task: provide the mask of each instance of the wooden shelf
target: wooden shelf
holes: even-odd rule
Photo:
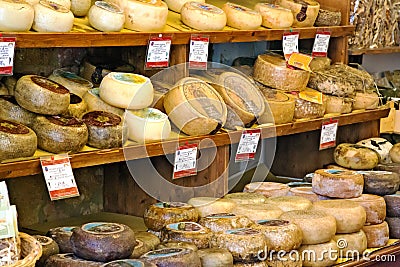
[[[364,54],[368,55],[377,54],[385,54],[396,53],[400,53],[400,46],[397,46],[395,47],[376,48],[372,49],[350,49],[348,53],[349,55],[353,55],[355,56],[360,55],[364,55]]]
[[[159,142],[150,143],[145,145],[135,145],[127,146],[123,148],[82,152],[71,155],[71,164],[73,168],[79,168],[137,159],[164,155],[174,153],[179,145],[185,142],[194,143],[199,143],[199,149],[217,146],[228,145],[232,143],[238,143],[241,135],[241,131],[231,131],[229,132],[222,132],[215,135],[197,136],[187,136],[176,139]],[[314,120],[299,121],[292,123],[274,126],[262,127],[262,138],[269,138],[277,136],[283,136],[312,131],[320,129],[323,121],[328,118],[319,118]],[[41,173],[41,167],[39,158],[4,163],[0,164],[0,178],[12,178],[31,175]],[[390,108],[380,108],[380,109],[354,113],[331,117],[339,119],[339,126],[352,124],[376,120],[388,116]]]

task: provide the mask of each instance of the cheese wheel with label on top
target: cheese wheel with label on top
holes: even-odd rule
[[[262,18],[262,26],[269,28],[276,29],[288,28],[293,25],[294,19],[292,13],[290,9],[284,8],[278,5],[266,3],[257,3],[254,8],[257,11],[261,14]]]
[[[229,250],[221,248],[208,248],[204,249],[201,249],[196,252],[199,256],[201,261],[202,267],[226,267],[233,266],[233,257]]]
[[[265,203],[275,205],[281,209],[285,212],[296,210],[308,210],[312,208],[312,202],[309,200],[303,197],[295,196],[280,196],[276,197],[271,197],[266,200]]]
[[[90,267],[101,267],[104,263],[102,262],[86,260],[78,257],[72,253],[67,253],[65,254],[56,254],[49,257],[46,262],[44,266],[47,267],[83,267],[81,266]]]
[[[386,217],[386,204],[384,198],[380,196],[369,194],[362,194],[360,197],[356,198],[350,198],[347,200],[353,201],[359,204],[365,209],[366,213],[366,224],[378,224],[382,223],[385,219]]]
[[[386,221],[384,221],[384,222],[380,224],[370,225],[365,225],[362,229],[365,233],[367,237],[367,247],[370,248],[376,248],[381,247],[386,245],[389,240],[389,227]]]
[[[279,124],[283,124],[292,122],[293,120],[295,109],[295,101],[293,97],[289,96],[284,93],[277,90],[269,89],[260,89],[264,97],[266,106],[265,111],[258,119],[258,123],[260,124],[273,123],[277,125]]]
[[[359,253],[360,256],[367,248],[367,238],[365,233],[361,230],[359,231],[354,233],[348,234],[338,234],[334,236],[333,240],[337,243],[339,250],[339,257],[342,258],[352,258],[350,257],[354,254],[351,253]]]
[[[46,236],[36,235],[32,236],[41,244],[42,248],[42,254],[38,261],[36,263],[37,266],[44,266],[45,263],[48,258],[53,255],[58,254],[59,254],[59,248],[57,243],[52,239]]]
[[[158,266],[154,264],[143,260],[135,259],[119,259],[121,260],[117,260],[106,263],[105,263],[100,267],[156,267]]]
[[[376,151],[372,149],[367,147],[354,144],[342,143],[337,146],[334,151],[334,159],[337,164],[343,167],[351,169],[360,170],[364,170],[371,169],[375,168],[378,164],[380,160],[380,155]]]
[[[265,220],[278,219],[283,213],[283,212],[280,208],[275,206],[276,205],[268,204],[261,203],[259,204],[240,204],[235,207],[232,211],[233,214],[239,215],[243,215],[247,217],[252,221]]]
[[[166,3],[160,0],[130,0],[126,1],[126,5],[124,10],[125,16],[125,22],[124,27],[131,30],[142,32],[150,32],[163,31],[166,24],[168,13],[168,7]]]
[[[288,185],[280,183],[272,182],[255,182],[245,185],[243,192],[253,192],[261,194],[268,198],[271,197],[282,196],[286,196],[290,189]]]
[[[51,228],[46,235],[51,238],[57,243],[59,247],[60,253],[72,253],[73,251],[72,246],[70,242],[70,238],[72,235],[72,231],[77,227],[73,226],[65,226],[61,227]]]
[[[311,201],[312,202],[328,199],[328,197],[325,197],[314,193],[311,186],[299,186],[301,187],[296,187],[290,188],[288,195],[295,196],[297,196],[305,198]]]
[[[312,188],[314,192],[320,195],[335,198],[352,198],[361,196],[363,191],[364,181],[363,175],[353,171],[349,171],[332,169],[321,169],[315,171],[312,181]]]
[[[362,228],[366,221],[366,212],[364,208],[359,204],[349,200],[337,199],[333,200],[325,200],[314,202],[313,207],[314,210],[320,211],[335,217],[336,221],[336,233],[340,233],[344,234],[357,232]]]
[[[238,192],[234,193],[225,194],[224,199],[228,199],[233,201],[237,204],[256,204],[265,203],[267,199],[264,195],[258,193],[242,192]]]
[[[260,27],[262,23],[262,17],[259,12],[243,6],[228,2],[223,5],[222,9],[225,13],[227,17],[227,24],[228,26],[242,30],[252,30],[256,29]]]
[[[339,256],[339,250],[337,245],[335,241],[331,240],[331,241],[325,243],[308,245],[303,245],[298,249],[299,255],[301,255],[303,262],[303,266],[317,266],[315,267],[324,266],[331,266],[335,265],[337,260]]]
[[[12,122],[20,123],[29,127],[31,127],[33,124],[37,116],[38,115],[25,109],[18,104],[14,96],[8,95],[1,95],[0,98],[0,119],[5,120],[14,121]]]
[[[233,201],[228,199],[224,199],[211,197],[197,197],[189,199],[188,204],[193,206],[199,213],[200,217],[205,217],[209,215],[221,213],[231,213],[234,208],[235,208],[237,204]]]
[[[164,249],[160,249],[148,252],[140,258],[144,260],[155,264],[159,267],[166,267],[170,266],[179,267],[201,267],[201,262],[199,257],[196,252],[190,249],[180,248],[166,248]]]
[[[387,215],[389,217],[400,217],[400,191],[398,191],[394,194],[390,195],[385,195],[384,197],[385,203],[386,201]]]
[[[29,4],[23,1],[8,0],[0,1],[0,32],[22,32],[29,31],[32,25],[34,18],[34,11],[33,7]]]
[[[96,1],[94,5],[91,6],[88,13],[88,17],[90,25],[94,28],[100,31],[107,32],[118,32],[122,30],[124,26],[125,20],[125,16],[121,8],[114,4],[103,1]]]
[[[192,28],[197,30],[208,31],[218,31],[223,29],[226,25],[227,21],[227,17],[224,11],[217,7],[210,4],[191,1],[184,4],[181,10],[181,19],[184,24]]]
[[[68,32],[72,30],[74,20],[74,16],[72,12],[67,8],[59,4],[49,1],[41,0],[39,3],[33,6],[35,13],[34,20],[32,25],[32,29],[38,32]]]
[[[169,9],[175,12],[180,13],[183,6],[186,2],[190,2],[192,0],[165,0],[164,2],[167,4],[168,8]],[[205,0],[198,0],[195,2],[201,3],[205,3]]]
[[[394,194],[399,189],[400,183],[400,179],[399,174],[389,171],[362,171],[358,173],[361,173],[364,177],[364,192],[366,193],[378,195],[382,196],[387,195]]]
[[[293,27],[312,27],[317,17],[320,8],[320,4],[316,1],[310,0],[278,0],[277,3],[283,7],[291,10],[293,14],[294,18]]]
[[[303,234],[302,244],[317,244],[327,242],[332,239],[336,232],[336,218],[323,212],[312,210],[298,210],[296,211],[285,212],[280,218],[281,220],[285,220],[295,224],[300,228]]]
[[[83,97],[84,100],[87,104],[87,110],[90,111],[104,111],[116,114],[120,116],[124,116],[124,109],[118,108],[110,105],[103,101],[100,97],[99,88],[92,88],[85,93]]]
[[[87,106],[86,102],[79,96],[75,94],[71,93],[70,94],[70,104],[67,110],[61,115],[79,118],[81,118],[82,114],[86,112]]]
[[[386,222],[388,223],[389,229],[389,234],[390,238],[400,239],[400,217],[386,217]]]
[[[214,214],[204,217],[203,217],[199,220],[199,224],[209,229],[213,232],[216,233],[220,233],[230,229],[234,229],[250,227],[255,223],[245,216],[241,215],[237,215],[229,213],[228,214],[224,213],[220,213],[222,214]]]
[[[378,137],[372,137],[358,142],[355,144],[368,147],[376,151],[380,156],[380,163],[390,163],[391,161],[390,156],[389,154],[390,150],[393,146],[387,139]]]
[[[167,225],[166,224],[164,231],[165,231],[166,239],[169,241],[187,242],[192,243],[200,249],[208,248],[212,237],[212,234],[210,230],[197,223],[193,222],[179,222]]]

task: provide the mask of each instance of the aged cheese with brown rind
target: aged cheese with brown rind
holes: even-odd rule
[[[400,179],[399,174],[394,172],[388,171],[363,171],[359,173],[364,175],[364,192],[366,193],[379,195],[383,196],[393,194],[399,189],[400,183]]]
[[[375,248],[385,246],[389,240],[389,227],[386,221],[384,221],[384,222],[380,224],[370,225],[365,225],[362,229],[365,233],[367,237],[367,247],[370,248]]]
[[[176,223],[165,225],[165,230],[166,239],[169,241],[188,242],[192,243],[201,249],[208,248],[211,241],[212,236],[212,232],[207,228],[197,223],[193,222],[180,222]]]
[[[369,194],[362,194],[360,197],[356,198],[350,198],[347,200],[353,201],[359,204],[365,209],[366,213],[366,224],[378,224],[382,223],[385,219],[386,217],[386,204],[384,198],[380,196]]]
[[[63,226],[65,227],[60,227],[52,228],[48,231],[46,235],[53,239],[58,245],[59,247],[60,253],[72,253],[73,251],[72,246],[70,242],[70,238],[72,234],[73,229],[77,227],[74,226]]]
[[[313,202],[323,200],[328,198],[314,193],[311,186],[299,186],[301,187],[296,187],[290,188],[288,195],[297,196],[305,198]]]
[[[380,160],[379,154],[374,150],[367,147],[353,144],[343,143],[338,145],[335,149],[334,154],[334,159],[337,164],[343,167],[351,169],[360,170],[366,170],[375,168],[378,164]]]
[[[389,234],[390,238],[400,239],[400,217],[386,217],[386,222],[388,223],[389,229]]]
[[[290,187],[285,184],[274,182],[254,182],[246,185],[245,186],[243,191],[246,192],[252,192],[259,193],[263,195],[268,198],[270,197],[281,196],[286,196],[289,191]]]
[[[387,212],[387,216],[390,217],[400,217],[400,191],[398,191],[394,194],[388,195],[383,196],[386,203]]]
[[[48,258],[53,255],[58,254],[59,254],[59,247],[57,243],[52,239],[50,237],[38,235],[34,235],[33,237],[41,244],[42,248],[42,254],[38,261],[37,260],[36,265],[40,266],[44,266],[45,263]]]
[[[140,258],[155,264],[159,267],[165,267],[169,266],[180,267],[201,267],[201,262],[199,257],[196,252],[190,249],[180,248],[167,248],[163,249],[160,249],[149,252],[145,254]]]
[[[72,253],[66,253],[64,254],[56,254],[49,257],[46,262],[45,267],[83,267],[81,266],[90,267],[99,267],[103,266],[104,262],[101,262],[86,260],[78,257]]]

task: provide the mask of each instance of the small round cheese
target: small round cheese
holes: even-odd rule
[[[197,223],[193,222],[179,222],[177,223],[170,224],[166,226],[164,231],[166,235],[168,241],[183,242],[187,242],[192,243],[200,249],[208,248],[212,238],[213,234],[208,228],[204,227]]]
[[[311,209],[312,205],[311,201],[305,198],[297,196],[280,196],[276,197],[271,197],[266,200],[265,203],[275,205],[281,209],[285,212],[296,210],[307,210]]]
[[[288,194],[289,190],[290,189],[288,185],[280,183],[272,182],[255,182],[245,185],[243,192],[253,192],[261,194],[268,198],[268,197],[285,196]]]
[[[188,2],[183,5],[181,12],[181,18],[182,22],[188,26],[197,30],[210,31],[216,31],[221,30],[225,27],[227,22],[227,18],[225,12],[221,9],[217,7],[210,4],[205,3],[193,2]]]
[[[199,256],[201,261],[202,267],[220,267],[233,266],[233,259],[232,255],[227,249],[217,248],[209,248],[205,249],[201,249],[196,252]]]
[[[215,214],[209,215],[200,219],[199,223],[210,230],[215,233],[220,233],[230,229],[234,229],[243,228],[249,227],[253,225],[253,223],[250,219],[245,216],[241,215],[237,215],[229,213],[222,213],[220,214]]]
[[[269,28],[276,29],[283,28],[287,28],[291,27],[294,21],[294,19],[291,10],[289,9],[284,8],[277,5],[266,3],[257,3],[254,8],[257,11],[261,14],[262,18],[262,26]]]
[[[34,16],[34,11],[33,7],[29,4],[23,1],[7,0],[2,0],[0,3],[0,31],[5,32],[17,32],[28,31],[31,27],[33,22]]]
[[[96,1],[94,5],[91,6],[88,15],[90,25],[94,28],[100,31],[107,32],[116,32],[121,30],[124,26],[125,16],[122,10],[117,6],[111,3],[103,1]]]
[[[186,2],[190,2],[192,0],[165,0],[166,4],[167,4],[169,9],[175,12],[180,13],[183,6]],[[205,3],[205,0],[198,0],[195,2],[204,3]]]
[[[367,248],[367,238],[365,234],[362,230],[359,231],[354,233],[348,234],[338,234],[334,236],[333,240],[337,243],[339,250],[339,257],[342,258],[351,258],[352,253],[356,252],[360,254],[361,255]]]
[[[32,27],[35,31],[40,32],[68,32],[72,30],[74,20],[74,16],[72,12],[67,8],[61,5],[49,1],[42,0],[34,6],[35,15],[34,20]]]
[[[90,111],[105,111],[116,114],[120,116],[124,116],[124,109],[118,108],[110,105],[103,101],[100,97],[99,88],[92,88],[85,93],[83,97],[84,100],[87,104],[87,110]]]
[[[235,207],[232,211],[233,214],[239,215],[243,215],[247,217],[252,221],[265,220],[278,219],[283,213],[283,212],[280,208],[275,206],[276,205],[268,204],[240,204]]]
[[[70,8],[73,14],[78,17],[86,16],[89,10],[92,5],[92,1],[90,0],[71,0],[71,8]]]
[[[52,72],[52,74],[47,78],[58,83],[62,85],[67,88],[70,92],[75,94],[81,97],[90,89],[93,87],[93,84],[89,81],[80,77],[76,74],[72,72],[62,69],[57,69]]]
[[[125,16],[125,22],[124,27],[131,30],[140,31],[150,32],[157,31],[162,31],[166,24],[168,13],[168,7],[166,3],[160,0],[131,0],[126,2],[126,6],[124,10]]]
[[[386,245],[389,239],[389,227],[386,221],[382,223],[374,225],[365,225],[362,229],[365,233],[367,237],[367,247],[370,248],[374,248],[381,247]]]
[[[393,146],[387,139],[378,137],[374,137],[366,139],[365,139],[358,142],[355,144],[365,146],[375,150],[380,156],[380,163],[384,164],[385,163],[391,163],[391,159],[389,153],[391,149]]]
[[[384,198],[379,196],[368,194],[362,194],[360,197],[356,198],[350,198],[347,200],[353,201],[359,204],[365,209],[366,213],[366,224],[379,224],[383,222],[385,220],[386,216],[386,204]]]
[[[337,164],[341,166],[346,168],[358,170],[362,170],[373,169],[378,165],[380,158],[379,154],[374,150],[367,147],[353,144],[343,143],[338,145],[335,149],[334,154],[334,159]]]
[[[300,256],[301,254],[303,261],[303,266],[331,266],[335,265],[339,255],[339,250],[337,245],[335,241],[331,240],[331,241],[325,243],[308,245],[302,245],[298,250]]]
[[[262,22],[262,18],[261,14],[257,11],[248,8],[243,6],[228,2],[223,5],[222,9],[225,13],[227,17],[227,24],[228,26],[242,30],[252,30],[256,29],[260,27]]]
[[[160,249],[148,252],[140,258],[144,260],[157,265],[158,266],[184,266],[201,267],[201,262],[199,257],[196,252],[190,249],[182,248],[167,248],[163,249]]]
[[[264,195],[258,193],[242,192],[239,192],[235,193],[230,193],[224,196],[224,199],[228,199],[233,201],[237,204],[256,204],[265,203],[267,199],[266,198]]]
[[[294,0],[278,0],[277,3],[283,7],[291,10],[293,14],[294,18],[293,27],[312,27],[317,17],[320,8],[320,4],[316,1],[310,0],[300,0],[302,1]]]
[[[211,197],[197,197],[189,199],[188,204],[191,205],[196,208],[202,218],[212,214],[225,213],[231,213],[234,208],[235,208],[237,204],[233,201],[228,199],[223,199]]]
[[[397,192],[397,193],[390,195],[388,195],[384,196],[385,201],[387,209],[387,216],[392,217],[400,217],[400,191]]]

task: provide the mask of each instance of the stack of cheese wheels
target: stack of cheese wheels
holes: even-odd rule
[[[228,2],[223,5],[222,9],[225,13],[227,17],[227,24],[228,26],[242,30],[252,30],[256,29],[260,27],[262,23],[262,17],[259,12],[243,6]]]
[[[107,32],[116,32],[121,30],[124,26],[125,21],[125,17],[124,13],[119,6],[105,1],[96,1],[95,4],[90,7],[88,14],[89,22],[92,27],[100,31]]]
[[[379,162],[383,164],[386,163],[390,163],[391,159],[389,153],[393,146],[389,141],[384,138],[377,137],[373,137],[371,138],[365,139],[358,142],[355,144],[365,146],[375,150],[380,156],[380,160]]]
[[[400,238],[400,190],[396,193],[391,195],[388,195],[384,196],[385,202],[386,202],[387,212],[386,222],[388,223],[390,236],[392,238]]]
[[[396,145],[395,143],[391,149],[390,148],[389,155],[390,157],[392,162],[397,163],[399,163],[400,161],[400,143],[396,143]]]
[[[229,250],[221,248],[209,248],[205,249],[201,249],[196,252],[199,256],[201,261],[202,267],[216,267],[233,266],[233,257]]]
[[[140,258],[144,260],[159,266],[180,266],[197,267],[201,267],[201,262],[199,257],[196,252],[191,249],[183,248],[178,248],[167,248],[154,250],[147,253]]]
[[[271,197],[281,196],[285,196],[288,194],[289,190],[290,189],[288,185],[280,183],[272,182],[255,182],[245,185],[243,192],[252,192],[259,193],[263,195],[268,198]]]
[[[190,2],[192,0],[165,0],[166,5],[167,3],[168,9],[169,9],[175,12],[180,13],[183,6],[186,2]],[[205,0],[198,0],[195,2],[201,3],[205,3]]]
[[[18,32],[27,31],[31,28],[34,18],[34,11],[33,7],[29,4],[23,1],[0,1],[0,32]]]
[[[293,27],[312,27],[317,17],[320,8],[320,4],[316,1],[310,0],[304,0],[300,1],[296,0],[278,0],[277,3],[283,7],[290,9],[292,11],[294,18]]]
[[[258,119],[258,123],[263,124],[269,123],[280,124],[288,123],[292,122],[294,117],[295,107],[295,102],[294,98],[284,93],[277,90],[265,89],[261,89],[264,96],[265,102],[266,108],[265,106],[265,111]]]
[[[72,253],[73,251],[70,239],[72,235],[73,231],[76,227],[74,226],[63,226],[65,227],[60,227],[52,228],[48,231],[46,235],[51,238],[56,242],[59,247],[60,254],[61,253]]]
[[[265,220],[278,219],[283,213],[283,212],[280,208],[275,206],[276,205],[262,203],[260,204],[240,204],[235,207],[231,212],[237,215],[243,215],[247,217],[252,221]]]
[[[293,25],[294,19],[291,10],[277,5],[266,3],[257,3],[254,8],[257,11],[261,14],[262,18],[262,26],[273,29],[288,28]]]
[[[254,224],[250,219],[245,216],[241,215],[237,215],[228,213],[222,213],[220,214],[214,214],[203,217],[199,220],[199,223],[210,230],[215,233],[220,233],[230,229],[244,228],[252,226]]]
[[[93,84],[89,81],[80,77],[76,74],[72,72],[62,69],[57,69],[53,71],[53,72],[48,78],[51,80],[56,82],[62,85],[70,91],[70,92],[75,94],[81,97],[86,94],[87,91],[93,87]]]
[[[237,205],[234,201],[227,199],[223,199],[211,197],[197,197],[189,199],[188,204],[192,205],[198,212],[201,217],[205,217],[209,215],[221,213],[231,213],[233,210]]]
[[[104,111],[116,114],[120,116],[124,116],[124,110],[120,108],[115,107],[107,103],[100,98],[99,88],[93,88],[89,90],[84,94],[83,99],[86,102],[88,111]]]
[[[265,203],[277,206],[285,212],[297,210],[308,210],[312,208],[312,202],[309,200],[303,197],[295,196],[278,196],[276,197],[271,197],[266,200]]]
[[[62,114],[63,115],[67,116],[80,118],[85,111],[86,113],[87,107],[87,105],[85,101],[79,96],[72,93],[70,93],[70,104],[67,111]]]
[[[167,225],[164,230],[165,232],[166,240],[169,241],[182,242],[186,242],[193,243],[197,248],[201,249],[208,248],[211,241],[212,236],[212,232],[207,228],[197,223],[193,222],[180,222]]]
[[[256,204],[265,203],[267,199],[264,195],[258,193],[242,192],[238,192],[236,193],[230,193],[224,196],[224,199],[228,199],[233,201],[237,204]]]
[[[381,196],[393,194],[399,189],[400,183],[400,179],[399,174],[394,172],[388,171],[362,171],[358,173],[361,173],[364,177],[364,193],[379,195]]]
[[[378,94],[374,92],[356,92],[354,97],[353,98],[353,110],[361,110],[365,109],[367,110],[374,109],[378,108],[380,101]]]
[[[325,113],[328,114],[343,114],[350,113],[352,110],[353,101],[352,98],[346,97],[341,97],[330,95],[324,95],[326,99],[326,108]]]
[[[180,130],[189,135],[202,135],[215,133],[217,131],[225,124],[227,116],[227,108],[222,98],[214,88],[202,80],[195,78],[188,77],[180,80],[177,83],[165,96],[164,101],[164,107],[166,112],[171,120]]]
[[[335,149],[334,154],[334,159],[337,164],[348,169],[361,170],[373,169],[377,166],[380,160],[379,154],[374,150],[370,148],[363,146],[352,144],[347,143],[343,143],[338,145]]]
[[[295,70],[287,68],[286,62],[284,58],[278,55],[270,54],[262,54],[257,57],[254,67],[254,71],[253,76],[255,80],[267,86],[285,91],[301,91],[305,89],[307,85],[310,76],[309,72],[301,70]]]
[[[197,30],[210,31],[215,31],[222,30],[226,25],[227,21],[227,17],[224,11],[217,7],[210,4],[192,1],[185,3],[181,9],[181,19],[184,24],[188,26]]]
[[[131,30],[149,32],[162,31],[166,24],[168,13],[168,7],[166,3],[160,0],[130,0],[126,1],[126,5],[124,9],[125,17],[125,22],[124,27]]]
[[[34,20],[32,25],[32,29],[39,32],[68,32],[72,30],[74,20],[74,16],[72,12],[66,7],[60,4],[58,4],[52,1],[41,0],[38,4],[34,5],[34,13],[35,11]]]
[[[0,119],[5,120],[7,120],[15,122],[20,123],[29,127],[31,127],[35,120],[37,115],[36,114],[25,109],[20,106],[15,99],[15,97],[10,95],[1,95],[0,98]]]

